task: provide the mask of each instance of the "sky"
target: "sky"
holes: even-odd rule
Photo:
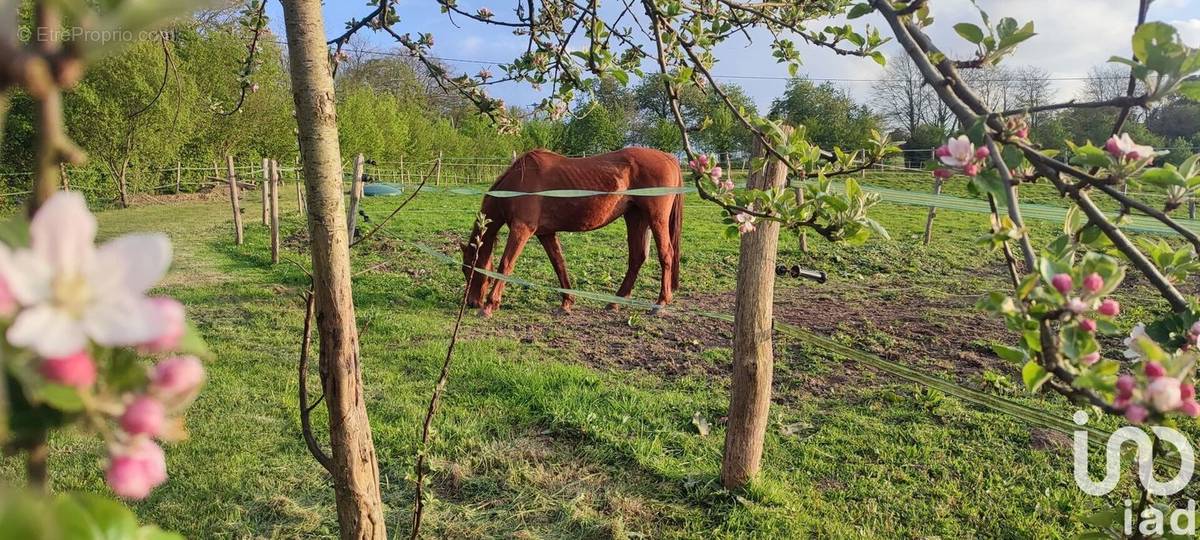
[[[1032,20],[1038,35],[1021,45],[1013,56],[1004,60],[1005,66],[1035,66],[1045,69],[1055,78],[1067,79],[1084,77],[1092,66],[1106,62],[1111,55],[1131,56],[1129,41],[1135,22],[1138,0],[978,0],[981,7],[991,15],[993,21],[1008,15],[1022,22]],[[493,64],[510,61],[525,50],[525,40],[506,29],[456,16],[452,22],[434,0],[399,0],[396,5],[401,21],[394,27],[401,33],[431,32],[435,39],[434,56],[455,60],[445,62],[458,72],[474,73],[488,66],[494,74],[500,71]],[[712,71],[721,81],[740,84],[762,109],[785,89],[787,66],[775,63],[770,53],[769,40],[765,32],[751,33],[753,43],[735,37],[717,49],[718,62]],[[869,100],[872,81],[883,76],[883,69],[871,60],[837,55],[822,48],[800,44],[801,72],[813,80],[831,80],[861,102]],[[969,0],[929,0],[935,21],[929,32],[939,46],[956,57],[969,58],[974,47],[957,36],[951,27],[958,22],[979,22],[978,14]],[[1200,0],[1158,0],[1153,3],[1148,20],[1169,22],[1180,30],[1186,44],[1200,48]],[[330,37],[342,33],[349,18],[361,18],[374,9],[363,0],[329,0],[325,7],[326,32]],[[507,84],[490,86],[489,92],[512,105],[526,106],[538,101],[542,95],[525,85]],[[499,18],[513,19],[514,0],[459,0],[458,6],[469,13],[488,6]],[[384,52],[398,47],[387,34],[361,31],[363,47]],[[1060,98],[1073,97],[1083,83],[1076,80],[1061,80],[1052,82]],[[271,25],[276,34],[283,36],[283,20],[277,3],[271,2]],[[883,18],[873,14],[853,21],[858,28],[865,23],[886,29],[881,34],[888,36]],[[889,57],[900,53],[900,47],[891,41],[882,48]],[[810,28],[821,28],[825,23],[813,23]]]

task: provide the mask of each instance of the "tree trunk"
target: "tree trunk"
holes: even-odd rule
[[[128,168],[128,159],[123,159],[119,169],[117,178],[118,182],[119,200],[121,208],[128,208],[127,174]]]
[[[319,339],[319,366],[329,419],[333,485],[342,539],[386,539],[386,535],[377,461],[363,393],[359,361],[358,339],[351,287],[351,272],[342,193],[341,159],[336,121],[334,86],[329,65],[320,0],[283,0],[293,94],[297,114],[308,205],[308,223],[312,258],[316,316]]]
[[[234,160],[231,154],[226,156],[229,194],[232,210],[236,245],[242,245],[244,240],[242,218],[240,204],[240,191],[238,185]]]
[[[356,156],[349,197],[350,201],[347,211],[347,225],[348,237],[352,243],[355,237],[355,233],[357,224],[357,213],[363,190],[363,178],[365,162],[364,155],[360,153]]]
[[[269,180],[265,183],[269,185],[270,192],[269,205],[270,210],[269,221],[271,245],[271,256],[272,264],[278,264],[280,256],[279,200],[278,195],[280,184],[280,175],[277,161],[270,159],[269,170]]]
[[[263,224],[268,226],[269,222],[270,195],[269,190],[271,186],[272,173],[271,170],[271,159],[263,157],[262,162],[262,168],[263,180],[261,190],[262,205],[261,218]]]
[[[771,396],[773,368],[772,318],[773,314],[774,269],[778,244],[779,226],[776,222],[759,221],[754,231],[742,235],[736,286],[732,377],[730,405],[721,475],[722,485],[730,489],[744,487],[758,472],[760,468]],[[763,171],[753,171],[747,183],[750,188],[765,189],[786,184],[787,167],[772,157]],[[762,156],[767,152],[756,139],[755,155]]]

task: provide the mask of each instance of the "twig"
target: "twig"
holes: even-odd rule
[[[435,171],[437,167],[436,161],[430,168],[426,175],[424,175],[420,183],[406,199],[385,218],[381,221],[367,233],[363,235],[358,239],[352,241],[349,247],[353,248],[355,246],[371,237],[385,225],[390,220],[395,216],[411,201],[418,195],[420,191],[426,184],[428,180]]]
[[[256,21],[253,35],[248,48],[247,58],[243,67],[242,74],[247,76],[251,73],[260,36],[265,25],[265,7],[268,0],[260,0],[259,8],[256,14]],[[218,111],[221,116],[230,116],[239,111],[243,105],[247,94],[248,84],[244,80],[240,86],[239,99],[232,110],[225,112]]]
[[[314,313],[315,295],[311,289],[305,293],[305,314],[298,371],[299,376],[298,395],[302,433],[306,445],[309,451],[328,473],[332,473],[332,461],[322,448],[312,432],[310,415],[312,411],[324,396],[323,396],[310,406],[308,402],[307,382],[307,371],[311,338],[311,324]]]

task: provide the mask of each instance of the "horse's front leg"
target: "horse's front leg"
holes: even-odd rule
[[[559,280],[560,287],[564,289],[571,289],[571,285],[565,264],[565,260],[562,251],[561,245],[554,233],[538,235],[538,239],[545,249],[553,267]],[[566,313],[569,313],[574,301],[573,297],[569,294],[564,292],[562,296],[561,310]]]
[[[514,223],[509,225],[509,232],[504,252],[500,262],[499,272],[505,276],[510,275],[521,252],[533,232],[533,228]],[[506,281],[497,279],[491,292],[481,309],[481,313],[485,316],[489,316],[499,307]]]

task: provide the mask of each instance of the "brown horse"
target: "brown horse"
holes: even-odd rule
[[[492,255],[498,232],[506,224],[509,229],[506,246],[500,261],[499,272],[509,276],[529,237],[536,236],[547,252],[562,289],[571,287],[557,233],[590,231],[603,227],[623,216],[626,222],[629,251],[627,273],[617,292],[620,297],[629,297],[640,269],[648,255],[647,229],[653,234],[661,268],[661,288],[657,303],[661,306],[671,302],[673,289],[678,287],[680,232],[682,221],[682,194],[656,196],[600,195],[570,198],[539,196],[522,196],[507,198],[485,196],[481,212],[491,221],[482,233],[476,227],[462,249],[465,273],[469,279],[468,302],[471,307],[481,307],[485,317],[499,307],[505,283],[477,273],[471,278],[469,267],[476,260],[481,268],[492,269]],[[627,148],[618,151],[586,158],[568,158],[546,150],[530,151],[516,160],[493,185],[490,189],[529,192],[569,189],[613,192],[639,188],[680,187],[683,179],[677,160],[664,152],[645,148]],[[574,299],[564,292],[561,306],[564,311],[570,311]],[[481,235],[478,250],[470,243]],[[489,295],[487,287],[495,281]]]

